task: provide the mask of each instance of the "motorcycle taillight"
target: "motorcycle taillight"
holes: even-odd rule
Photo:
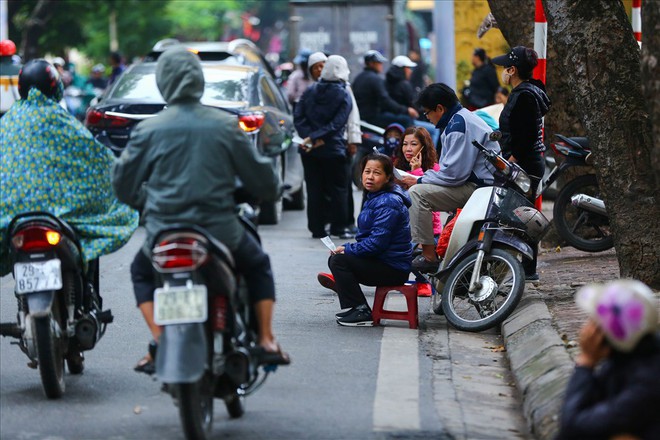
[[[205,238],[196,234],[189,235],[176,235],[167,238],[159,243],[152,251],[152,261],[161,269],[167,271],[194,270],[204,264],[208,258],[208,252],[205,245]]]
[[[218,331],[222,331],[226,328],[227,314],[227,298],[224,296],[220,296],[218,295],[214,297],[213,302],[212,320],[214,330]]]
[[[15,249],[23,251],[29,251],[36,252],[49,250],[54,246],[58,245],[61,239],[61,235],[59,232],[45,226],[29,226],[15,233],[12,238],[12,244]]]

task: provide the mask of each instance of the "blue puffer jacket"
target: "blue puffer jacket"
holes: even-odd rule
[[[358,232],[356,238],[357,242],[345,244],[345,254],[366,257],[377,258],[397,270],[410,271],[412,258],[411,234],[408,207],[412,204],[408,194],[397,185],[390,191],[380,191],[376,193],[367,193],[366,199],[358,219]]]
[[[322,138],[325,144],[304,154],[315,157],[332,157],[340,156],[345,157],[347,153],[345,134],[347,121],[352,108],[352,101],[344,83],[340,82],[329,82],[323,80],[308,88],[303,94],[295,109],[294,116],[294,124],[299,135],[304,138],[309,137],[314,141]]]

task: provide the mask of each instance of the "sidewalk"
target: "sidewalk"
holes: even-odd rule
[[[614,249],[599,253],[587,253],[569,247],[559,249],[541,250],[538,261],[539,282],[527,283],[525,295],[516,310],[502,325],[502,332],[511,369],[522,398],[523,410],[531,432],[537,439],[552,439],[558,431],[559,413],[566,385],[573,370],[573,358],[577,352],[577,339],[580,327],[587,317],[576,307],[574,300],[575,291],[586,284],[611,280],[619,277],[619,269]]]

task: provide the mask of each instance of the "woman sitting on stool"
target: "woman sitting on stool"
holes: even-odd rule
[[[394,183],[393,167],[392,160],[384,154],[373,153],[363,158],[361,166],[364,191],[362,209],[358,219],[357,243],[347,243],[335,249],[328,262],[332,274],[319,273],[318,277],[321,284],[336,291],[339,297],[341,308],[346,310],[335,315],[338,324],[345,326],[373,326],[371,310],[359,284],[371,286],[388,285],[394,286],[401,285],[407,281],[410,272],[412,257],[410,225],[408,211],[411,202],[407,193]]]

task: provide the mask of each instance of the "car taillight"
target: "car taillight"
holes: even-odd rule
[[[260,113],[252,113],[254,114],[239,115],[239,126],[244,132],[250,133],[260,129],[265,121],[265,116]]]
[[[86,115],[85,124],[88,127],[104,129],[109,128],[119,128],[128,126],[132,121],[129,119],[117,116],[109,115],[107,113],[94,109],[89,109]]]
[[[153,249],[152,258],[155,264],[160,268],[168,271],[173,270],[193,270],[205,263],[208,257],[208,252],[205,245],[196,238],[186,237],[178,237],[162,241]]]
[[[214,297],[213,302],[213,313],[212,317],[213,321],[213,326],[214,330],[218,331],[222,331],[226,328],[227,312],[227,298],[224,296],[218,296],[220,295]]]
[[[47,250],[60,243],[61,235],[59,232],[44,226],[31,226],[21,230],[12,237],[12,244],[15,249],[25,251],[42,251]]]

